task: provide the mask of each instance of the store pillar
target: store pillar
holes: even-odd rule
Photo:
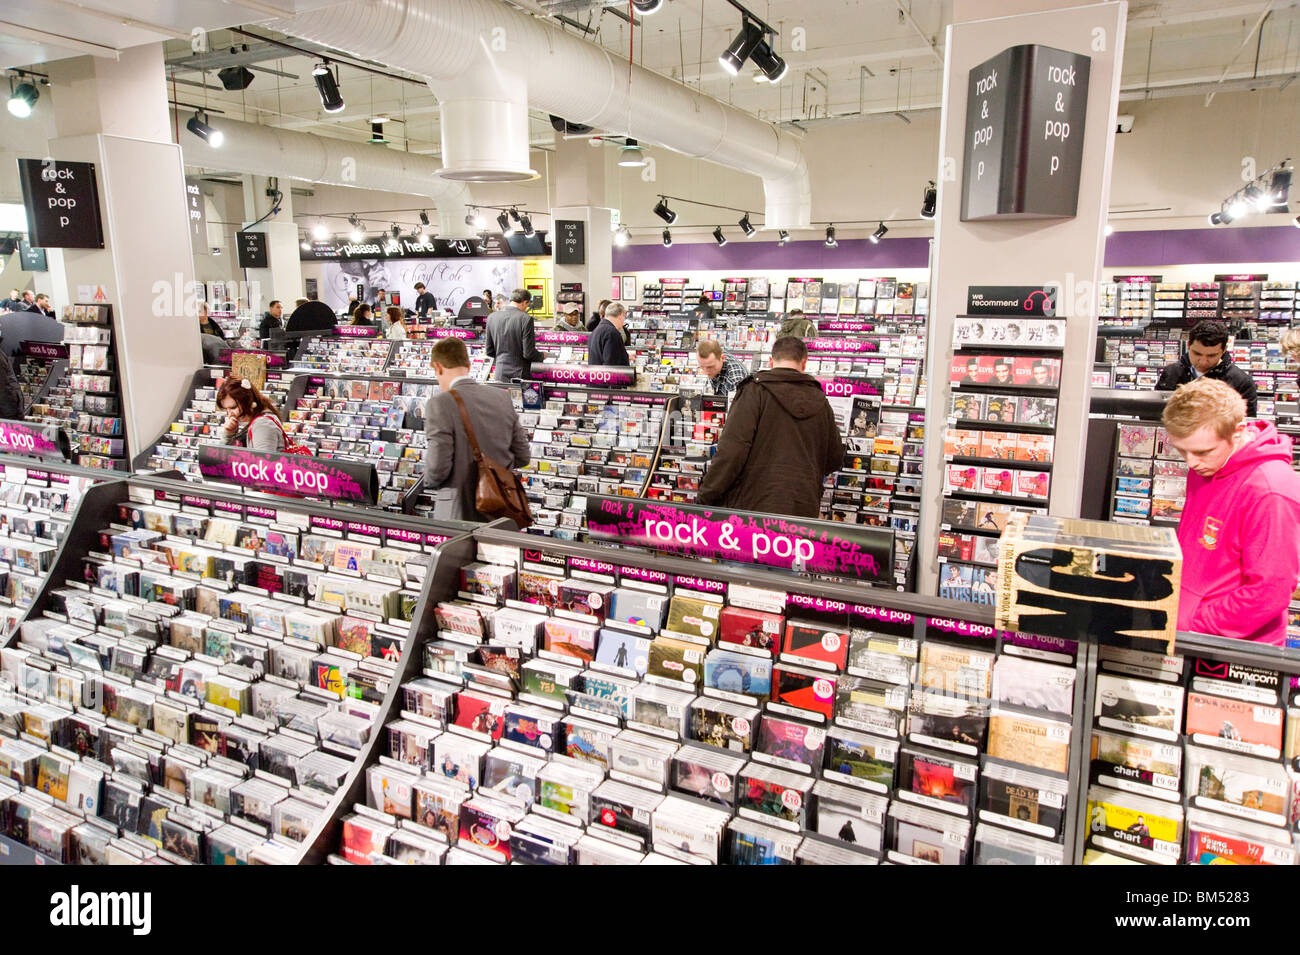
[[[937,552],[945,490],[945,434],[952,420],[950,375],[955,317],[970,314],[972,287],[1001,288],[994,298],[1013,300],[1018,288],[1054,289],[1051,315],[1066,320],[1059,386],[1052,396],[1057,403],[1048,508],[1051,515],[1078,516],[1081,498],[1093,354],[1127,8],[1121,1],[993,18],[987,5],[967,3],[962,9],[992,18],[956,22],[947,28],[943,106],[937,178],[939,189],[934,248],[928,353],[929,393],[922,520],[916,547],[919,592],[935,593],[941,568]],[[983,502],[999,499],[984,483],[975,493],[955,495]],[[1067,107],[1081,113],[1083,130],[1064,122]],[[1046,65],[1073,56],[1078,70]],[[1028,125],[1020,117],[1041,115],[1051,121]],[[1045,48],[1026,55],[1027,46]],[[1042,504],[1026,498],[1017,503]]]
[[[241,269],[246,291],[241,297],[244,305],[256,315],[261,315],[273,300],[279,300],[284,305],[286,318],[292,311],[294,300],[304,295],[300,256],[300,238],[294,222],[290,180],[251,175],[244,175],[243,182],[245,218],[244,231],[265,233],[268,267]],[[260,222],[274,208],[275,200],[266,193],[275,188],[281,193],[279,212]],[[238,243],[236,243],[236,261],[238,261]]]
[[[580,283],[585,294],[585,314],[588,318],[599,301],[611,296],[613,239],[611,213],[606,197],[606,149],[602,146],[593,146],[588,139],[567,139],[556,133],[555,199],[552,211],[553,287],[557,292],[568,283]]]
[[[181,152],[172,135],[161,43],[121,50],[118,58],[81,57],[52,62],[49,67],[57,133],[49,142],[49,156],[56,160],[94,163],[103,233],[103,248],[65,248],[61,255],[69,302],[82,302],[94,293],[111,305],[128,445],[133,454],[148,446],[170,423],[171,412],[202,360],[195,309],[193,265]]]

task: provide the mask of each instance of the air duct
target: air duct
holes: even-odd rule
[[[437,206],[439,238],[474,238],[475,232],[464,223],[465,208],[473,202],[466,184],[440,177],[441,164],[428,157],[373,146],[218,117],[209,117],[209,126],[225,135],[219,149],[188,133],[180,135],[185,164],[252,174],[298,179],[330,185],[369,189],[426,197]]]
[[[273,29],[365,58],[381,61],[425,77],[440,103],[444,177],[481,181],[528,178],[528,107],[762,177],[766,199],[764,229],[794,229],[810,227],[811,194],[808,170],[798,139],[772,125],[639,66],[632,66],[611,52],[494,0],[356,0],[269,23]]]

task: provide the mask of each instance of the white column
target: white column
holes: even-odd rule
[[[554,291],[558,293],[562,283],[580,282],[586,295],[587,316],[593,311],[596,303],[610,296],[612,273],[612,250],[611,213],[606,196],[606,148],[593,146],[585,139],[565,140],[562,134],[556,133],[555,204],[552,210],[552,243],[554,248],[559,240],[555,223],[561,220],[585,222],[585,262],[581,265],[563,265],[553,262]]]
[[[284,306],[286,316],[292,312],[294,300],[303,295],[303,287],[298,230],[294,223],[290,180],[251,175],[244,175],[243,182],[245,221],[243,231],[263,232],[267,237],[269,268],[239,270],[246,285],[245,305],[258,315],[265,311],[271,300],[280,300]],[[280,212],[255,225],[256,221],[269,213],[273,206],[273,199],[265,194],[272,184],[282,193]]]

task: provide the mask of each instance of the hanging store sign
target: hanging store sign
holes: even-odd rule
[[[91,163],[19,158],[18,162],[29,241],[38,248],[81,248],[102,249],[104,245],[95,166]]]

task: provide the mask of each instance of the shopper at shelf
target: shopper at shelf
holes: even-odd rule
[[[24,416],[24,398],[9,355],[6,351],[0,350],[0,418],[10,420],[21,420]]]
[[[219,443],[267,452],[283,452],[287,443],[276,406],[247,378],[240,380],[228,377],[222,381],[217,393],[217,412],[224,416],[224,422],[217,432]]]
[[[48,318],[57,318],[56,311],[52,308],[48,294],[43,293],[35,295],[35,307],[33,310]]]
[[[529,313],[532,298],[525,289],[515,289],[510,296],[510,302],[492,313],[488,318],[485,331],[485,355],[495,359],[495,381],[508,382],[515,378],[529,378],[531,364],[545,360],[535,345],[535,324]]]
[[[39,311],[35,298],[35,293],[31,290],[25,290],[22,294],[22,310],[29,311]]]
[[[815,337],[818,333],[817,327],[811,320],[807,319],[803,311],[799,309],[793,309],[787,313],[787,317],[779,328],[775,338],[779,338],[792,335],[801,339]]]
[[[701,295],[696,307],[693,311],[693,317],[698,320],[712,320],[716,313],[713,307],[711,295],[706,292]]]
[[[699,504],[814,518],[819,517],[824,478],[843,464],[844,448],[832,409],[816,379],[804,373],[808,352],[801,338],[787,337],[776,340],[772,349],[772,367],[743,382],[734,398],[715,455],[701,483],[698,496]]]
[[[417,294],[414,305],[416,313],[423,322],[431,311],[436,312],[437,304],[435,296],[427,290],[426,285],[422,282],[418,282],[413,286]]]
[[[1245,421],[1245,401],[1227,383],[1207,377],[1179,387],[1166,404],[1162,419],[1172,444],[1188,463],[1186,504],[1177,530],[1183,558],[1177,628],[1281,646],[1285,641],[1288,603],[1300,576],[1300,478],[1291,466],[1291,440],[1265,421]]]
[[[281,301],[273,300],[259,323],[258,336],[264,347],[273,334],[283,331],[283,307]]]
[[[627,367],[631,365],[623,338],[623,329],[626,318],[626,309],[621,304],[613,303],[606,307],[603,319],[589,335],[588,344],[588,365],[594,365]]]
[[[389,306],[385,312],[387,323],[384,336],[389,341],[401,341],[406,340],[408,336],[404,320],[405,314],[403,309],[399,306]]]
[[[731,395],[750,374],[749,369],[740,361],[724,354],[721,344],[716,341],[707,340],[700,343],[697,347],[697,362],[700,372],[709,379],[705,387],[709,393],[716,396]]]
[[[219,360],[219,356],[226,344],[225,336],[219,324],[210,317],[207,303],[199,302],[198,307],[199,327],[201,339],[201,345],[204,363],[214,364]]]
[[[611,300],[601,300],[586,325],[587,331],[594,331],[604,316],[606,308],[611,304]]]
[[[427,489],[452,489],[454,493],[447,513],[440,505],[434,512],[439,519],[485,520],[475,507],[479,475],[456,396],[462,399],[481,452],[486,458],[514,469],[526,466],[530,460],[529,437],[513,407],[507,390],[475,382],[470,376],[470,362],[466,345],[458,339],[440,339],[432,348],[431,359],[440,390],[428,400],[425,411],[427,443],[424,462]]]
[[[584,332],[588,330],[582,319],[582,308],[580,304],[572,302],[562,306],[556,325],[556,331],[579,332]]]
[[[1205,377],[1225,382],[1239,393],[1246,402],[1246,416],[1252,418],[1256,416],[1257,388],[1250,374],[1233,363],[1231,356],[1226,353],[1229,336],[1228,327],[1219,321],[1201,320],[1189,332],[1187,351],[1178,361],[1166,365],[1157,381],[1156,390],[1173,391],[1180,385]]]
[[[368,303],[358,303],[358,307],[354,310],[350,324],[356,326],[361,326],[374,327],[374,323],[371,307]]]
[[[23,303],[22,297],[18,289],[15,288],[10,291],[8,298],[0,302],[0,311],[15,312],[25,310]]]

